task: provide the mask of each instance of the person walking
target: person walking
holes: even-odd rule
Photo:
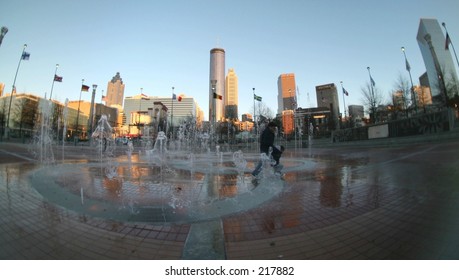
[[[277,124],[273,122],[269,122],[267,126],[262,133],[260,137],[260,153],[263,154],[263,153],[269,156],[269,151],[270,147],[273,147],[275,138],[275,135],[277,131]],[[252,172],[252,176],[254,176],[254,180],[256,180],[258,175],[261,171],[262,170],[263,162],[261,158],[255,168]]]

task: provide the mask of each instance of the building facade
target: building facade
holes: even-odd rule
[[[238,78],[233,68],[230,68],[226,77],[225,90],[226,95],[225,102],[225,118],[227,119],[234,120],[238,119]]]
[[[331,111],[330,121],[335,123],[335,129],[338,128],[340,115],[338,95],[336,86],[333,82],[329,84],[327,84],[316,86],[316,90],[317,104],[318,108],[327,108]]]
[[[226,101],[225,88],[225,50],[221,48],[215,48],[210,51],[210,64],[209,87],[209,119],[212,124],[217,122],[223,120],[225,114],[224,109],[224,105]]]
[[[125,98],[124,103],[124,112],[125,120],[123,123],[123,131],[128,131],[129,134],[139,134],[139,127],[149,126],[156,116],[155,109],[160,104],[163,111],[167,112],[167,119],[165,127],[170,127],[172,122],[173,127],[178,127],[184,122],[191,120],[195,120],[198,127],[202,124],[203,118],[203,112],[193,97],[188,97],[182,94],[180,100],[175,98],[175,100],[170,97],[149,96],[142,94]]]
[[[111,81],[108,82],[106,96],[105,98],[106,106],[114,106],[121,107],[123,106],[124,92],[125,86],[120,76],[121,75],[118,71],[114,77],[113,77]]]
[[[296,89],[295,76],[292,72],[287,74],[281,74],[278,78],[278,114],[282,114],[282,111],[287,110],[294,110],[297,108],[296,93]]]
[[[457,86],[458,79],[451,53],[445,46],[446,39],[437,20],[433,19],[422,18],[420,21],[417,37],[418,44],[422,55],[427,72],[427,76],[433,102],[436,103],[445,103],[447,99],[452,97],[457,92],[458,84]]]

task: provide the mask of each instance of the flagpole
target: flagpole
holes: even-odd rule
[[[406,56],[405,49],[404,47],[401,47],[402,52],[403,52],[406,64],[406,70],[408,71],[410,79],[411,85],[411,96],[413,100],[414,103],[415,113],[417,113],[417,105],[416,96],[414,91],[414,87],[411,72],[411,68],[409,64]]]
[[[17,71],[16,71],[12,87],[12,93],[11,91],[9,106],[8,113],[7,117],[6,128],[4,133],[6,138],[10,137],[9,136],[9,125],[10,113],[12,102],[12,98],[15,91],[15,85],[18,73],[21,63],[21,62],[23,59],[23,55],[24,55],[27,44],[24,44],[20,59],[18,64]]]
[[[255,99],[255,88],[251,88],[253,89],[253,97],[254,109],[253,122],[254,120],[256,134],[258,135],[258,125],[256,121],[256,114]]]
[[[340,81],[341,87],[342,87],[343,101],[344,110],[345,118],[347,117],[346,107],[345,102],[345,93],[343,85],[343,81]]]
[[[454,46],[450,38],[449,42],[451,45],[453,49],[454,54],[456,59],[456,61],[458,65],[459,68],[459,62]],[[446,25],[443,21],[442,25],[444,28],[446,32],[447,36],[449,36],[448,33],[446,26]]]
[[[53,99],[52,98],[53,89],[56,77],[58,66],[59,68],[59,64],[56,64],[55,73],[54,75],[51,89],[50,96],[49,100]]]
[[[369,73],[370,81],[371,91],[371,95],[372,101],[375,99],[373,85],[374,81],[371,76],[370,69],[370,67],[367,67],[368,73]],[[374,121],[376,122],[376,108],[373,108],[375,111],[374,110],[375,115],[375,119]],[[373,106],[373,104],[369,104],[372,106]]]
[[[171,139],[173,139],[174,135],[173,119],[174,103],[174,91],[175,87],[172,87],[172,105],[171,120]]]
[[[2,26],[0,36],[0,46],[1,46],[3,39],[7,32],[8,32],[8,28],[6,26]]]
[[[80,108],[81,96],[83,88],[84,80],[83,78],[82,80],[82,85],[81,85],[79,98],[78,105],[77,117],[76,124],[76,138],[77,136],[79,140],[79,120]],[[74,141],[75,143],[76,146],[76,141]]]

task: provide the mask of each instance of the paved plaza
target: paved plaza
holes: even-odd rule
[[[368,259],[459,259],[459,138],[434,141],[397,144],[373,145],[371,141],[361,144],[346,145],[332,144],[299,149],[288,148],[281,159],[285,164],[285,176],[283,180],[274,177],[255,186],[248,183],[244,199],[257,201],[239,209],[222,210],[234,194],[240,192],[237,175],[220,176],[215,186],[218,199],[208,218],[175,218],[187,216],[178,207],[163,221],[152,212],[144,219],[133,213],[133,219],[111,216],[109,208],[97,209],[78,210],[78,189],[73,190],[72,186],[86,184],[85,175],[80,173],[69,186],[57,187],[53,194],[46,194],[47,181],[38,183],[31,174],[42,168],[26,144],[0,142],[0,259],[178,259],[355,259],[359,260]],[[108,183],[92,194],[94,201],[115,199],[120,192],[132,196],[140,203],[146,204],[158,198],[157,189],[140,188],[131,193],[105,179]],[[81,162],[86,162],[93,152],[87,147],[68,146],[65,151],[65,161],[73,162],[66,165],[76,170]],[[249,182],[251,168],[255,165],[257,153],[243,152],[248,159],[245,177]],[[186,181],[187,175],[177,171],[175,182]],[[182,186],[177,183],[174,193],[185,192],[186,184]],[[59,173],[60,164],[45,167]],[[60,159],[59,148],[56,148],[55,158]],[[136,180],[142,183],[142,174]],[[49,182],[58,180],[50,177]],[[190,192],[191,200],[195,193]]]

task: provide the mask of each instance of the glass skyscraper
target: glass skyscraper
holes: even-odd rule
[[[225,86],[225,50],[221,48],[215,48],[210,51],[210,64],[209,87],[209,120],[213,123],[220,121],[224,118]]]
[[[420,21],[417,37],[417,39],[425,65],[433,102],[439,103],[443,103],[446,101],[446,97],[451,98],[457,91],[457,80],[458,82],[457,74],[450,51],[445,48],[446,39],[437,20],[433,19],[422,18]]]

